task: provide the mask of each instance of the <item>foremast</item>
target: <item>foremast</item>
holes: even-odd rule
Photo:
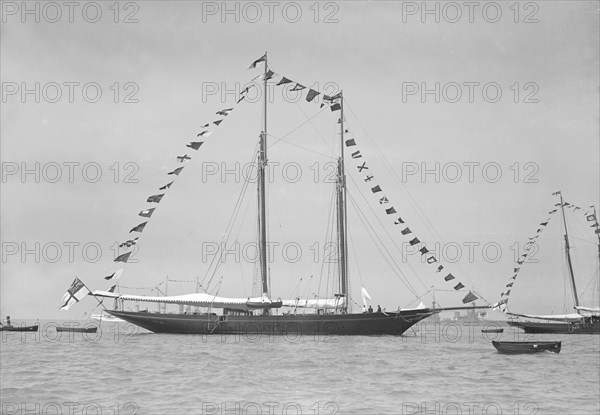
[[[560,203],[562,218],[563,220],[564,232],[565,250],[571,284],[573,292],[575,307],[576,309],[580,306],[576,286],[575,280],[570,253],[570,246],[568,234],[568,230],[566,220],[564,209],[564,204],[562,194],[560,190],[554,194],[560,196]]]
[[[269,259],[267,245],[267,229],[266,174],[268,158],[267,157],[267,124],[268,80],[268,70],[267,53],[264,54],[264,88],[263,127],[260,136],[257,162],[258,178],[257,182],[258,188],[258,234],[259,256],[260,274],[262,286],[262,295],[269,298],[270,289],[268,267]],[[264,308],[262,314],[268,314],[270,309]]]
[[[338,269],[340,292],[338,296],[343,303],[341,309],[342,313],[347,313],[349,308],[351,308],[351,304],[349,296],[348,267],[347,230],[347,199],[346,180],[344,164],[344,114],[343,95],[341,91],[338,95],[340,107],[340,154],[338,159],[337,172],[337,183],[336,187],[337,193],[336,203],[337,211],[337,221]]]

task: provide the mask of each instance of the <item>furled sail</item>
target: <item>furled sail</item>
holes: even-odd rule
[[[196,293],[174,296],[146,296],[115,293],[99,290],[97,290],[92,294],[97,297],[117,298],[122,300],[161,303],[204,307],[221,308],[228,308],[244,310],[271,308],[278,308],[282,305],[281,301],[274,302],[265,296],[252,298],[231,298],[221,297],[205,293]]]
[[[507,313],[508,315],[527,318],[541,319],[545,320],[558,321],[577,321],[581,320],[584,316],[576,313],[566,314],[539,315],[520,314],[512,313]]]
[[[284,307],[305,308],[330,309],[334,309],[339,307],[343,307],[345,303],[345,299],[342,297],[338,298],[316,299],[301,299],[297,298],[292,300],[282,300],[282,304]]]

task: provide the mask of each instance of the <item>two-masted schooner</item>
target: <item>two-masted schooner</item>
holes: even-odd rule
[[[345,140],[344,109],[344,98],[342,92],[328,98],[330,104],[340,111],[339,124],[339,148],[335,184],[335,214],[337,273],[339,291],[329,298],[275,300],[270,290],[269,259],[267,226],[266,173],[268,160],[267,105],[269,100],[267,82],[273,75],[265,55],[252,65],[264,63],[263,86],[263,110],[262,130],[259,136],[256,163],[257,172],[258,272],[260,276],[262,296],[252,298],[229,298],[206,292],[200,292],[174,296],[145,296],[106,291],[94,291],[95,296],[128,301],[178,305],[194,311],[176,313],[139,311],[105,310],[115,317],[157,333],[208,334],[244,334],[248,333],[318,335],[400,335],[416,323],[443,310],[428,308],[421,304],[418,308],[403,309],[399,307],[396,311],[364,312],[353,312],[349,286],[348,263],[346,170],[344,164],[344,146],[352,145],[354,140]],[[278,313],[282,307],[313,309],[312,313]],[[454,280],[455,289],[460,291],[465,286]],[[470,291],[463,303],[472,301],[474,295]],[[202,143],[190,143],[189,147],[197,150]],[[393,208],[387,208],[386,214],[396,213]],[[428,263],[434,263],[436,259],[429,255]],[[455,277],[448,274],[446,281],[452,281]],[[289,80],[284,77],[277,85]],[[405,223],[399,217],[395,223]],[[223,310],[219,315],[212,310]],[[435,264],[439,271],[444,267]],[[427,252],[426,248],[421,248],[421,253]],[[410,245],[419,240],[414,238]]]

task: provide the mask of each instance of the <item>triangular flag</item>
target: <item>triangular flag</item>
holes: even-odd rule
[[[191,148],[197,150],[202,146],[204,142],[191,142],[185,146]]]
[[[409,227],[406,228],[401,231],[402,236],[403,235],[406,235],[412,233],[412,232]]]
[[[444,267],[445,266],[441,265],[437,268],[436,272],[441,272],[441,271]]]
[[[470,291],[469,292],[462,300],[463,304],[465,304],[471,302],[472,302],[478,299],[478,297]]]
[[[305,89],[306,87],[298,83],[296,83],[296,85],[289,91],[299,91]]]
[[[184,168],[185,167],[180,167],[166,174],[171,175],[179,175],[180,173]]]
[[[275,85],[278,86],[293,82],[293,81],[285,77],[281,77],[283,78]]]
[[[124,269],[122,268],[112,273],[111,275],[104,277],[105,280],[118,279],[122,274]]]
[[[263,56],[253,62],[248,68],[249,69],[257,68],[256,67],[256,65],[261,62],[265,62],[267,57],[267,56],[266,52]]]
[[[138,215],[144,217],[148,217],[149,219],[152,215],[155,209],[156,208],[149,208],[151,209],[147,209],[140,212],[139,213]]]
[[[409,241],[410,245],[413,246],[421,242],[420,241],[416,236],[414,239],[413,237],[413,239]]]
[[[397,217],[399,218],[393,223],[397,225],[398,224],[403,224],[405,223],[402,219],[401,217]]]
[[[395,207],[391,207],[391,208],[386,209],[386,214],[393,214],[397,213],[395,209],[393,208]]]
[[[312,89],[310,89],[306,97],[306,101],[309,102],[311,102],[314,98],[320,94],[321,93]]]
[[[165,190],[169,188],[170,188],[173,183],[173,181],[172,181],[167,184],[159,188],[159,190]]]
[[[445,281],[449,281],[455,278],[450,272],[445,278],[444,276]]]
[[[148,222],[144,222],[136,226],[129,231],[129,233],[134,232],[142,232],[144,228]]]
[[[465,287],[464,286],[463,284],[459,282],[458,284],[453,287],[455,291],[456,289],[457,291]]]
[[[147,202],[152,203],[159,203],[164,196],[164,194],[159,194],[157,195],[153,195],[149,197],[148,196]]]
[[[127,252],[127,253],[120,255],[114,259],[114,262],[122,262],[127,263],[127,261],[129,257],[131,254],[131,252]]]
[[[220,120],[214,121],[213,124],[218,125],[216,126],[220,125],[220,122],[221,124],[223,120],[222,119]]]

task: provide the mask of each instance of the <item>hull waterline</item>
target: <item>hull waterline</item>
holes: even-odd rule
[[[389,313],[342,314],[326,315],[311,314],[303,315],[296,314],[247,316],[221,316],[213,314],[165,314],[142,312],[134,312],[106,310],[111,314],[128,322],[156,333],[189,334],[223,334],[264,335],[308,336],[359,335],[401,335],[413,325],[435,313],[429,309],[419,309]]]
[[[509,325],[523,329],[525,333],[535,333],[542,334],[546,333],[555,334],[600,334],[600,318],[594,317],[591,322],[551,322],[509,321]]]

